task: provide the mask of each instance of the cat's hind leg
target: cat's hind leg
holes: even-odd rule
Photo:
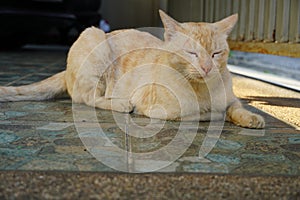
[[[235,102],[228,107],[226,115],[226,120],[231,122],[242,127],[251,128],[264,128],[265,124],[263,117],[259,115],[253,113],[249,111],[244,108],[239,100],[236,100]]]
[[[97,95],[96,96],[94,92],[88,92],[90,93],[86,93],[83,97],[82,95],[79,101],[74,100],[76,101],[73,102],[80,103],[84,103],[89,106],[98,108],[106,110],[111,110],[119,112],[129,113],[133,111],[134,108],[129,99],[123,98],[125,99],[121,99],[113,98],[115,99],[109,98],[105,98],[105,96],[101,96]]]
[[[133,111],[133,106],[130,102],[128,98],[109,98],[105,97],[105,93],[107,88],[107,84],[103,78],[99,78],[97,77],[93,79],[93,77],[89,78],[85,77],[77,81],[74,87],[73,88],[72,96],[71,96],[74,103],[83,103],[89,106],[107,110],[113,110],[113,111],[129,113]]]
[[[129,113],[133,111],[134,107],[133,106],[128,99],[108,99],[103,96],[101,97],[96,98],[95,103],[94,101],[94,106],[101,109],[111,110],[119,112]],[[92,104],[91,106],[93,106]]]

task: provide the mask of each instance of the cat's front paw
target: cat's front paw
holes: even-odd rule
[[[260,129],[265,127],[265,122],[263,117],[259,115],[252,113],[248,113],[245,115],[241,116],[240,120],[236,123],[239,125],[246,128]]]

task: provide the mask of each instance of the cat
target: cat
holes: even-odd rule
[[[159,12],[164,28],[164,41],[148,33],[131,29],[114,31],[106,34],[102,31],[94,27],[88,28],[81,33],[79,37],[70,48],[67,59],[67,66],[66,70],[40,82],[18,87],[0,87],[0,102],[7,101],[44,100],[53,98],[67,91],[74,103],[82,103],[99,108],[128,113],[132,112],[154,118],[169,120],[200,121],[225,119],[239,126],[249,128],[264,128],[265,124],[263,117],[246,110],[233,92],[231,76],[226,66],[229,53],[227,38],[236,23],[238,18],[237,14],[233,15],[214,23],[194,22],[179,23],[161,10]]]

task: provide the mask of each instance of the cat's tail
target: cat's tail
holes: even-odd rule
[[[67,90],[65,79],[65,71],[63,71],[48,78],[42,81],[28,85],[13,87],[15,86],[1,87],[0,88],[0,102],[13,101],[30,101],[30,100],[34,101],[45,100],[57,97],[58,96],[65,93]]]

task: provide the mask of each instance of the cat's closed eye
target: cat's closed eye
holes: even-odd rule
[[[192,51],[186,51],[187,53],[197,58],[198,58],[198,54]]]
[[[221,55],[222,51],[217,51],[212,54],[212,58],[214,58],[219,55]]]

